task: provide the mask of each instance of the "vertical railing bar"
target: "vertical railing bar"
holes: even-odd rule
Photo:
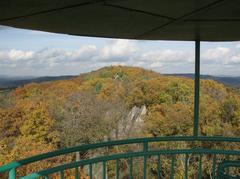
[[[146,140],[143,144],[143,150],[145,154],[144,155],[144,166],[143,170],[144,174],[143,172],[143,178],[146,179],[147,179],[147,161],[148,155],[147,157],[148,147],[148,143]]]
[[[64,179],[64,170],[61,170],[60,173],[60,179]]]
[[[198,178],[201,179],[202,177],[202,154],[200,154],[199,159],[198,173]]]
[[[175,173],[174,169],[176,157],[175,155],[172,155],[171,166],[171,172],[170,179],[174,179],[174,171]]]
[[[89,164],[89,178],[92,179],[92,164]]]
[[[146,179],[147,177],[147,157],[148,156],[144,155],[144,168],[143,172],[144,172],[143,178]]]
[[[131,157],[129,162],[130,164],[130,172],[129,170],[130,174],[130,179],[133,179],[133,158]]]
[[[213,170],[212,171],[213,179],[215,179],[216,171],[216,154],[214,154],[213,159],[213,169],[212,167]]]
[[[199,129],[199,103],[200,85],[200,42],[201,41],[197,40],[195,42],[195,77],[194,84],[195,82],[194,91],[194,126],[193,135],[194,137],[198,137],[199,133],[198,131]]]
[[[102,170],[103,168],[103,173],[102,178],[105,179],[106,179],[106,162],[104,160],[102,164],[103,165]]]
[[[137,172],[138,170],[136,177],[136,178],[140,178],[141,175],[140,170],[141,172],[141,168],[139,164],[141,162],[138,161],[136,164]],[[138,160],[142,161],[141,160],[141,159],[138,158]]]
[[[158,156],[157,160],[158,158],[157,165],[157,171],[158,179],[162,178],[161,177],[161,159],[159,154]]]
[[[187,179],[188,179],[188,161],[189,157],[187,153],[185,156],[185,171],[184,178]]]
[[[116,162],[116,179],[119,179],[119,159],[117,159]]]
[[[12,168],[9,172],[9,179],[16,179],[16,168]]]
[[[78,167],[76,167],[75,170],[75,179],[79,179],[79,174]]]
[[[227,167],[226,172],[227,175],[229,175],[229,170],[230,172],[229,167]],[[228,161],[230,159],[230,155],[227,155],[226,158]]]
[[[44,176],[44,179],[49,179],[49,177],[48,176]]]

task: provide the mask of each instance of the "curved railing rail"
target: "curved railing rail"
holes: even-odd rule
[[[116,170],[115,174],[116,178],[119,178],[119,161],[122,159],[126,159],[130,160],[129,168],[129,177],[133,179],[133,159],[139,157],[143,157],[143,173],[142,177],[147,179],[147,158],[155,156],[157,159],[157,178],[160,178],[161,174],[160,169],[161,171],[160,161],[162,156],[166,156],[170,157],[171,162],[170,178],[174,178],[174,171],[176,160],[177,155],[185,155],[185,166],[184,177],[188,179],[188,165],[187,161],[190,154],[198,156],[198,176],[202,176],[202,159],[203,155],[212,155],[212,159],[213,177],[218,173],[216,173],[217,167],[217,155],[225,155],[226,159],[230,156],[240,156],[240,150],[228,150],[206,149],[202,148],[186,149],[161,149],[155,150],[149,149],[149,144],[159,142],[223,142],[240,143],[240,138],[231,138],[218,136],[214,137],[195,137],[173,136],[169,137],[164,137],[142,138],[131,139],[125,140],[111,141],[93,144],[87,144],[69,148],[59,150],[47,153],[34,156],[23,160],[15,161],[0,167],[0,173],[9,172],[9,178],[13,179],[17,178],[16,173],[17,169],[25,165],[35,162],[41,161],[47,159],[77,152],[86,151],[103,148],[123,145],[136,144],[142,144],[143,147],[141,151],[135,152],[117,153],[103,156],[99,156],[90,158],[75,162],[65,164],[26,175],[21,177],[25,179],[28,178],[34,178],[43,177],[48,178],[49,175],[59,172],[60,174],[60,179],[64,178],[64,171],[75,168],[75,178],[79,178],[79,172],[78,168],[81,167],[88,166],[89,178],[93,178],[92,168],[94,164],[102,163],[102,177],[106,179],[106,167],[108,161],[114,161],[116,166]]]
[[[218,174],[220,178],[232,178],[234,179],[234,177],[231,177],[226,175],[226,171],[229,170],[230,167],[236,167],[240,168],[240,160],[236,160],[238,161],[225,161],[223,162],[219,165]],[[237,177],[240,178],[240,176]]]

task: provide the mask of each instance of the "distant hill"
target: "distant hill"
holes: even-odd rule
[[[15,88],[19,86],[22,86],[26,84],[34,82],[37,83],[60,80],[71,79],[77,76],[54,76],[36,77],[16,77],[0,76],[0,88]]]
[[[206,75],[201,75],[201,79],[208,79],[218,81],[216,82],[222,83],[227,86],[234,87],[240,87],[240,77],[222,77],[218,76]],[[165,74],[168,76],[174,76],[181,77],[194,78],[194,74]]]
[[[61,80],[71,79],[76,77],[78,77],[73,75],[71,76],[54,76],[36,77],[14,77],[4,76],[0,76],[0,88],[3,89],[15,88],[19,86],[22,86],[26,84],[34,82],[37,83],[52,81]],[[224,77],[208,75],[201,75],[201,79],[209,79],[214,80],[225,85],[232,87],[240,87],[240,77]],[[163,74],[167,76],[185,77],[190,78],[194,78],[194,74]]]

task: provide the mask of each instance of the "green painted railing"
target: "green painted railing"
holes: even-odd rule
[[[152,178],[190,178],[190,173],[189,172],[197,178],[203,178],[203,168],[207,160],[209,162],[208,170],[211,170],[210,174],[212,178],[237,178],[239,173],[239,168],[240,150],[235,150],[229,149],[225,150],[210,148],[199,148],[199,143],[232,143],[236,146],[240,146],[240,138],[212,137],[184,137],[180,136],[176,137],[169,137],[139,138],[125,140],[111,141],[93,144],[89,144],[63,149],[35,156],[25,159],[13,162],[0,167],[0,174],[8,172],[8,177],[11,179],[20,178],[24,179],[35,178],[47,178],[58,177],[62,179],[70,177],[65,175],[65,171],[72,171],[67,174],[72,174],[74,178],[79,178],[83,170],[85,171],[87,177],[91,179],[95,178],[113,178],[120,179],[123,175],[129,178],[141,178],[145,179]],[[68,154],[74,154],[77,152],[89,152],[103,149],[107,149],[111,150],[115,147],[120,147],[124,145],[134,145],[135,149],[123,152],[105,153],[103,155],[97,156],[92,155],[79,161],[73,161],[50,168],[45,169],[32,173],[28,173],[24,176],[19,176],[17,172],[23,167],[32,163],[41,161],[55,157],[64,156]],[[162,145],[160,145],[165,143],[174,142],[174,143],[181,142],[193,143],[194,148],[181,148],[179,149],[167,148]],[[109,177],[110,163],[115,169],[111,168],[111,177]],[[235,172],[229,172],[229,168],[235,167]],[[101,174],[96,177],[96,168],[98,165],[97,172]],[[124,162],[127,167],[121,167]],[[194,158],[194,162],[190,160]],[[195,167],[196,171],[192,171]],[[179,172],[181,173],[181,177],[179,176]]]
[[[228,173],[229,168],[231,167],[235,167],[240,168],[240,160],[236,160],[238,161],[224,161],[219,165],[218,174],[219,178],[240,178],[240,176],[234,177],[229,176],[225,173]]]

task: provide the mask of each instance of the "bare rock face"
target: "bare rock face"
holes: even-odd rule
[[[119,123],[118,126],[117,131],[114,131],[111,136],[111,140],[127,139],[130,138],[143,137],[142,129],[143,125],[144,118],[147,112],[147,109],[145,105],[144,105],[140,107],[135,106],[131,109]],[[100,165],[95,165],[97,164],[93,165],[94,173],[94,178],[101,178],[102,174],[102,166]],[[128,146],[128,150],[136,150],[136,148],[139,148],[140,151],[142,146],[136,145],[132,145],[134,146]],[[106,140],[110,140],[108,139],[106,138]]]
[[[128,118],[128,120],[134,122],[134,123],[137,122],[143,122],[143,118],[147,111],[146,106],[144,105],[140,107],[134,106],[130,112]]]
[[[126,118],[119,126],[119,138],[126,138],[141,137],[142,135],[141,131],[143,124],[144,116],[146,115],[147,111],[147,109],[145,105],[144,105],[140,107],[134,106],[130,111],[126,117]]]

